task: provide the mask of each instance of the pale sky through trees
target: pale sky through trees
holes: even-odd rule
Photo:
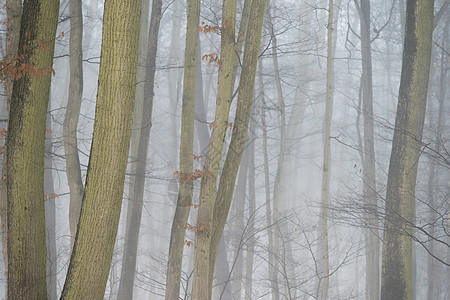
[[[51,53],[53,23],[28,24],[28,20],[40,20],[29,7],[53,2],[49,0],[23,1],[3,0],[0,15],[1,78],[4,88],[0,94],[0,123],[2,174],[1,230],[0,299],[42,296],[47,285],[47,299],[74,298],[73,290],[83,290],[83,298],[104,299],[306,299],[433,300],[450,299],[450,204],[449,87],[450,15],[449,0],[298,0],[60,0],[52,65],[41,58]],[[45,108],[34,109],[29,99],[50,100],[45,136],[42,132]],[[45,223],[47,256],[42,251]],[[23,275],[24,262],[28,262],[29,275]],[[46,261],[47,276],[35,275],[42,271]],[[28,219],[29,210],[37,212]],[[51,14],[57,15],[55,3]]]

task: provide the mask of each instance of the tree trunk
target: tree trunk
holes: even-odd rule
[[[366,207],[366,217],[369,228],[366,229],[366,287],[365,291],[367,300],[379,300],[379,257],[378,210],[378,206],[376,186],[374,139],[373,116],[372,70],[371,46],[370,29],[370,0],[361,0],[361,6],[359,6],[358,1],[354,0],[359,13],[360,23],[361,46],[362,64],[362,85],[364,126],[363,167],[363,196]]]
[[[132,212],[128,215],[131,219],[126,223],[129,224],[125,239],[125,245],[119,289],[118,299],[133,299],[133,292],[139,236],[144,195],[145,180],[148,148],[152,123],[152,111],[154,92],[154,82],[156,67],[156,60],[158,37],[161,15],[162,0],[153,0],[149,33],[148,37],[147,56],[145,67],[145,81],[143,97],[139,101],[142,105],[142,110],[135,110],[136,120],[135,125],[138,129],[139,135],[137,157],[134,159],[137,163],[134,176],[133,192],[129,194],[134,197],[129,199],[129,204],[128,209]],[[147,14],[141,14],[141,18],[147,18]]]
[[[415,200],[414,196],[423,129],[429,76],[432,39],[434,0],[412,0],[407,2],[405,36],[401,79],[399,91],[399,96],[392,149],[389,167],[386,197],[382,270],[381,299],[413,299],[412,269],[412,250],[413,242],[412,237],[413,231],[411,225],[414,221]]]
[[[256,206],[255,180],[254,143],[255,135],[252,130],[250,133],[249,140],[252,142],[249,146],[249,175],[248,180],[249,190],[248,213],[248,220],[249,224],[248,229],[248,236],[250,237],[247,242],[246,252],[245,267],[245,299],[248,300],[252,299],[253,291],[253,271],[255,242],[254,233],[254,229]],[[255,119],[256,113],[250,121],[250,128],[256,128]]]
[[[271,295],[274,300],[279,300],[279,294],[277,270],[275,270],[274,265],[274,252],[273,231],[272,212],[270,204],[271,197],[270,188],[270,180],[268,151],[267,138],[267,130],[265,118],[265,114],[267,109],[266,104],[264,98],[264,84],[262,76],[262,64],[260,60],[258,74],[259,82],[261,94],[260,95],[260,99],[262,108],[260,113],[261,115],[261,123],[263,134],[262,138],[263,140],[263,154],[264,160],[265,188],[266,200],[265,198],[266,214],[266,223],[268,234],[268,261],[269,279],[271,287]]]
[[[317,299],[325,300],[328,298],[329,280],[329,261],[328,238],[328,209],[329,187],[329,180],[330,176],[329,172],[330,164],[330,143],[332,99],[332,67],[333,59],[332,55],[333,31],[333,0],[329,0],[329,4],[327,30],[327,59],[326,94],[325,128],[324,150],[323,159],[322,190],[322,197],[319,230],[321,235],[319,244],[318,271],[319,281],[317,295]]]
[[[44,185],[44,167],[45,135],[46,120],[50,86],[51,69],[53,60],[54,44],[59,7],[59,1],[33,1],[25,0],[22,17],[19,44],[19,55],[24,55],[19,64],[29,70],[21,77],[15,80],[13,90],[7,140],[7,207],[8,219],[8,299],[43,299],[47,298],[46,283],[46,253],[45,230]],[[47,70],[42,75],[31,74],[33,67],[41,71]]]
[[[210,273],[210,261],[211,237],[213,230],[212,226],[214,199],[215,201],[215,190],[220,164],[225,135],[228,125],[228,117],[230,108],[231,100],[232,75],[234,63],[235,47],[234,43],[235,27],[235,15],[236,5],[235,1],[229,0],[224,0],[222,10],[221,52],[218,79],[218,85],[215,117],[201,182],[201,187],[197,221],[196,227],[194,268],[193,289],[192,300],[203,300],[211,298],[212,276]]]
[[[6,44],[6,58],[12,59],[17,52],[19,41],[21,16],[22,12],[22,0],[8,0],[5,4],[7,15]],[[7,239],[8,230],[7,227],[7,179],[6,177],[7,151],[3,151],[1,183],[0,182],[1,190],[1,203],[0,207],[1,227],[3,257],[6,273],[8,270]],[[4,84],[7,107],[7,114],[9,119],[10,106],[13,88],[13,80],[11,77],[7,77]],[[5,140],[5,150],[7,145]]]
[[[76,239],[61,299],[102,299],[104,294],[109,272],[119,220],[132,123],[136,77],[140,1],[130,0],[108,0],[105,4],[103,23],[102,46],[94,130],[85,189]]]
[[[70,194],[69,221],[71,247],[72,249],[75,237],[80,214],[81,204],[83,193],[83,187],[77,143],[77,128],[80,112],[83,89],[82,44],[83,30],[82,7],[81,0],[70,0],[70,38],[69,49],[70,59],[69,57],[70,69],[69,95],[63,127],[64,147],[66,162],[66,171]]]
[[[165,300],[172,300],[179,299],[182,264],[182,257],[185,238],[185,226],[188,220],[193,194],[193,181],[185,177],[192,173],[193,169],[193,151],[195,104],[197,69],[198,47],[198,30],[200,14],[200,0],[191,0],[188,4],[188,16],[186,34],[185,67],[183,89],[182,117],[180,150],[179,190],[176,209],[172,225],[169,249]]]
[[[49,300],[57,300],[57,259],[56,236],[56,199],[57,197],[54,193],[52,170],[52,141],[51,118],[51,97],[50,97],[47,111],[46,132],[45,146],[44,175],[45,212],[46,234],[47,256],[47,294]]]

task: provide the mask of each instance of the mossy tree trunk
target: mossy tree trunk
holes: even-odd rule
[[[191,155],[193,154],[194,130],[196,88],[197,72],[198,46],[198,37],[199,33],[198,29],[200,17],[200,0],[191,0],[188,4],[188,13],[186,37],[185,62],[182,103],[182,116],[180,148],[180,173],[179,190],[176,209],[172,225],[169,251],[165,300],[177,300],[179,296],[182,266],[182,258],[185,234],[185,226],[188,220],[193,194],[193,182],[190,180],[184,180],[183,177],[191,174],[193,170],[193,159]]]
[[[381,300],[402,299],[406,300],[413,299],[412,265],[413,229],[410,225],[414,222],[415,204],[414,196],[419,159],[422,145],[422,137],[427,95],[431,55],[434,0],[411,0],[407,2],[405,35],[401,78],[399,92],[399,96],[391,156],[389,167],[385,211],[382,264]]]
[[[7,287],[8,299],[46,299],[47,295],[46,284],[46,251],[45,228],[44,187],[44,161],[46,120],[50,86],[51,73],[48,69],[52,66],[56,28],[59,9],[59,1],[51,0],[35,1],[25,0],[23,7],[18,53],[24,57],[17,63],[29,69],[33,67],[42,70],[48,70],[45,74],[33,75],[28,72],[14,82],[11,102],[7,141],[7,175],[8,250],[8,280]]]
[[[133,116],[136,76],[140,1],[132,0],[107,0],[105,4],[103,22],[102,45],[95,119],[92,144],[85,188],[77,234],[61,299],[103,299],[111,262],[120,214]]]

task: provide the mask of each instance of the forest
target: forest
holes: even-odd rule
[[[0,299],[74,299],[227,300],[285,299],[450,300],[450,98],[449,94],[450,0],[0,0],[0,80],[2,87],[0,94],[0,218],[1,222]]]

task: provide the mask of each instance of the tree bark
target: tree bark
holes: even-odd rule
[[[25,56],[17,64],[29,68],[33,66],[40,70],[48,69],[43,75],[35,76],[27,72],[22,77],[15,80],[12,95],[7,140],[7,175],[8,251],[8,281],[7,286],[9,299],[43,299],[47,298],[46,283],[46,253],[45,230],[44,185],[44,161],[46,120],[50,86],[51,69],[53,61],[54,44],[59,8],[59,1],[50,0],[34,1],[25,0],[23,8],[18,53]]]
[[[110,0],[105,2],[103,24],[102,45],[95,120],[93,137],[85,189],[76,239],[61,299],[102,299],[104,294],[109,272],[119,220],[132,123],[136,77],[140,1],[130,0]]]
[[[415,200],[414,195],[424,122],[430,66],[433,23],[433,16],[434,0],[411,0],[407,2],[405,35],[401,78],[392,150],[389,167],[386,200],[383,244],[381,300],[394,299],[413,299],[412,268],[412,251],[413,243],[412,238],[413,230],[411,226],[414,222]]]

